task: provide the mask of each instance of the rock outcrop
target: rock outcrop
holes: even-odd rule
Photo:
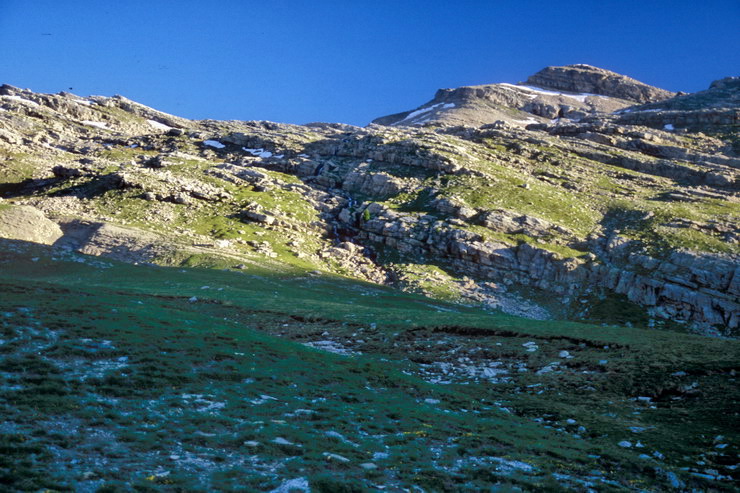
[[[357,220],[361,238],[402,252],[412,257],[446,259],[457,269],[478,278],[532,286],[561,295],[573,296],[586,286],[599,287],[624,295],[631,301],[651,308],[657,316],[733,328],[740,327],[740,265],[721,256],[696,254],[689,252],[675,252],[663,261],[646,255],[629,255],[626,241],[615,236],[603,239],[595,249],[600,255],[581,258],[565,258],[543,247],[524,242],[517,244],[487,240],[483,236],[429,216],[398,213],[373,202],[359,215],[371,218]],[[539,231],[547,231],[549,225],[535,218],[516,217],[504,211],[489,213],[485,221],[495,229],[519,234],[526,230],[534,238]],[[345,215],[345,220],[356,221]]]
[[[58,225],[46,217],[42,211],[30,206],[20,206],[4,207],[0,203],[0,236],[6,238],[50,245],[54,244],[63,235],[62,231]]]
[[[646,103],[659,101],[674,97],[675,93],[648,85],[626,76],[610,71],[584,64],[548,67],[527,78],[527,84],[548,89],[578,93],[591,93],[641,103]]]
[[[693,131],[725,131],[737,134],[740,127],[740,77],[729,77],[712,82],[708,89],[691,94],[685,94],[661,101],[634,107],[618,112],[617,122],[624,125],[640,125],[663,129],[687,129]]]

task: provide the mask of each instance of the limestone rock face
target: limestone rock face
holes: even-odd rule
[[[718,131],[723,132],[737,133],[737,129],[740,124],[740,77],[729,77],[712,82],[708,89],[694,93],[678,95],[672,98],[629,108],[619,112],[618,122],[627,125],[640,125],[663,129],[686,129],[691,131],[714,132]]]
[[[108,224],[99,224],[92,232],[90,236],[77,251],[81,253],[90,255],[105,256],[119,260],[129,262],[149,261],[154,258],[165,253],[170,250],[160,239],[157,235],[143,231],[130,229]]]
[[[529,77],[527,83],[541,88],[581,93],[592,93],[642,103],[654,102],[674,97],[675,93],[648,85],[626,76],[603,69],[584,64],[548,67]]]
[[[587,65],[570,65],[562,67],[547,67],[529,78],[526,83],[513,84],[499,83],[438,90],[433,100],[413,110],[386,116],[373,120],[375,124],[399,126],[416,126],[440,124],[478,126],[500,122],[515,126],[524,126],[563,118],[578,120],[595,115],[603,115],[627,108],[636,104],[653,103],[673,97],[675,93],[654,87],[617,73]]]
[[[49,219],[39,210],[30,206],[15,206],[10,208],[0,209],[0,236],[6,238],[50,245],[59,239],[63,235],[62,231],[58,225]]]

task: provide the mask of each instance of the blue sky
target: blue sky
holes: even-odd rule
[[[430,100],[437,88],[497,82],[518,82],[547,65],[586,63],[613,70],[663,88],[691,92],[705,89],[712,80],[740,72],[740,0],[725,0],[520,1],[302,0],[223,1],[155,0],[141,1],[75,0],[0,0],[0,82],[44,92],[70,90],[77,94],[122,95],[167,112],[186,117],[291,122],[334,121],[363,125],[375,117],[410,109]]]

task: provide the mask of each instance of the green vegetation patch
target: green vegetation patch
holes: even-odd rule
[[[657,491],[667,489],[673,475],[687,487],[728,490],[727,480],[699,478],[705,468],[718,471],[714,478],[732,473],[727,467],[737,452],[737,391],[733,375],[740,352],[737,342],[655,331],[560,322],[538,322],[487,313],[374,286],[322,275],[283,276],[258,267],[239,273],[126,265],[6,241],[0,255],[0,409],[4,418],[0,445],[11,451],[0,460],[0,480],[9,489],[68,489],[127,488],[271,490],[298,478],[320,488],[436,488],[482,490],[501,484],[527,489],[578,489],[586,482],[606,491],[633,488]]]

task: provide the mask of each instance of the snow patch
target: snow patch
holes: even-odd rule
[[[517,123],[525,125],[534,124],[540,123],[540,121],[532,117],[530,117],[525,120],[515,120],[514,123]]]
[[[408,122],[416,124],[421,124],[426,123],[430,121],[431,117],[424,114],[426,114],[435,110],[454,108],[456,103],[438,103],[433,105],[426,108],[422,108],[411,112],[403,119],[397,122],[392,125],[397,125]],[[413,121],[423,115],[425,115],[424,119],[420,121]]]
[[[101,122],[85,120],[81,123],[87,126],[89,126],[107,130],[108,128],[106,124],[102,122]]]
[[[26,104],[28,104],[34,106],[40,106],[39,104],[33,101],[15,95],[11,96],[3,95],[2,98],[20,102]]]
[[[427,108],[423,108],[418,110],[413,111],[410,113],[402,120],[399,123],[412,120],[419,116],[429,112],[433,110],[442,104],[443,103],[440,103]]]
[[[154,128],[160,130],[167,131],[172,129],[173,128],[169,126],[159,122],[150,119],[146,121]]]
[[[204,145],[212,147],[219,149],[225,148],[226,146],[220,142],[215,140],[207,140],[203,142]]]
[[[269,151],[265,151],[263,148],[253,149],[242,147],[243,151],[248,152],[254,156],[262,158],[269,158],[273,156],[273,153]],[[284,156],[282,155],[279,155],[274,157],[282,158]]]
[[[587,97],[605,97],[600,95],[589,93],[571,93],[547,90],[534,86],[510,84],[506,83],[499,84],[506,88],[513,88],[544,95],[566,97],[574,99],[584,103]],[[536,97],[536,94],[528,96],[531,98]]]
[[[668,131],[672,131],[675,130],[674,126],[671,124],[665,124],[664,126],[664,130]]]

